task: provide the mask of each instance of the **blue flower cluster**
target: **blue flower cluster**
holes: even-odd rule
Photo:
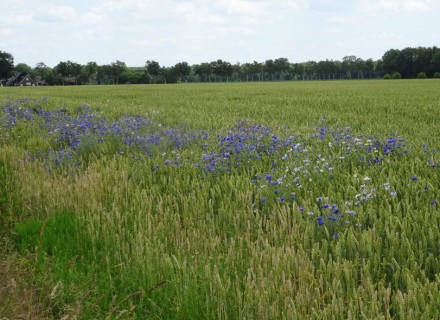
[[[23,99],[16,101],[11,101],[3,106],[0,120],[3,127],[9,127],[9,129],[0,140],[6,140],[14,126],[26,121],[29,125],[39,126],[40,134],[50,141],[50,147],[45,150],[28,150],[32,153],[32,159],[48,159],[59,165],[68,166],[78,166],[92,154],[96,156],[105,153],[113,152],[121,155],[131,151],[135,154],[150,156],[170,150],[177,150],[202,141],[208,138],[208,134],[204,130],[191,131],[186,128],[164,128],[149,118],[137,116],[125,116],[116,121],[112,121],[92,110],[89,106],[84,105],[71,112],[64,109],[59,109],[52,111],[44,111],[41,107],[42,101],[38,100]],[[170,159],[164,164],[171,164]]]

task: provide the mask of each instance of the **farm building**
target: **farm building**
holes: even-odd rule
[[[6,81],[6,86],[34,86],[37,84],[36,83],[28,74],[24,72],[20,72],[20,73],[10,78]]]

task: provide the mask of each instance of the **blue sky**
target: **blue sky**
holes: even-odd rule
[[[227,0],[79,0],[75,1],[59,0],[0,0],[0,50],[12,53],[15,63],[25,63],[33,67],[40,61],[52,67],[60,62],[69,60],[83,64],[93,61],[103,65],[119,60],[130,66],[143,66],[147,60],[156,60],[163,66],[170,66],[183,61],[193,64],[221,59],[234,63],[260,62],[281,57],[288,58],[290,62],[318,61],[328,59],[340,60],[347,55],[355,55],[364,59],[379,59],[387,49],[423,46],[440,46],[440,0]]]

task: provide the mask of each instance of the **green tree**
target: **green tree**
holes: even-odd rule
[[[390,74],[398,70],[398,58],[400,51],[395,49],[392,49],[385,52],[382,58],[382,64],[383,72],[386,73]]]
[[[121,75],[120,82],[135,84],[142,83],[143,77],[144,69],[140,68],[132,68],[128,67]]]
[[[29,75],[34,76],[32,67],[24,63],[18,63],[14,68],[15,71],[19,73],[22,72],[24,72]]]
[[[440,48],[438,49],[436,49],[432,56],[432,57],[429,63],[429,69],[432,70],[433,73],[438,72],[440,72]]]
[[[38,62],[40,63],[37,63],[33,70],[33,74],[43,80],[47,82],[47,77],[52,73],[52,69],[49,67],[43,62]]]
[[[293,66],[293,70],[294,76],[297,80],[298,79],[304,80],[304,76],[305,72],[304,65],[303,63],[294,63]]]
[[[308,80],[316,80],[317,78],[317,62],[313,61],[309,61],[303,64],[305,77]]]
[[[110,66],[111,66],[112,77],[113,79],[114,84],[118,84],[120,78],[123,73],[127,68],[126,64],[124,62],[117,60],[116,62],[112,62]]]
[[[370,58],[365,61],[365,76],[370,79],[374,77],[373,76],[375,70],[375,66],[374,61]]]
[[[233,70],[231,63],[218,59],[218,60],[211,62],[212,69],[213,73],[217,76],[220,81],[229,81],[229,78],[232,76]]]
[[[358,59],[355,55],[352,55],[348,56],[344,56],[342,60],[342,73],[343,71],[345,77],[349,79],[352,79],[353,75],[357,74],[357,73],[359,66]]]
[[[177,76],[179,82],[185,81],[186,77],[190,75],[191,71],[191,68],[187,62],[179,62],[181,63],[177,63],[173,68],[173,70]]]
[[[97,76],[97,80],[99,84],[103,85],[104,84],[109,84],[114,83],[113,73],[113,69],[111,65],[107,64],[109,65],[104,65],[98,66]]]
[[[97,80],[98,70],[98,64],[95,62],[88,62],[83,68],[83,70],[87,79],[86,81],[90,84],[95,81]]]
[[[264,72],[264,64],[256,61],[253,61],[252,65],[251,66],[251,71],[253,75],[257,76],[259,82],[263,80]]]
[[[206,82],[210,82],[211,80],[211,75],[213,72],[213,68],[211,64],[206,62],[198,65],[195,65],[193,68],[195,75],[197,75],[199,77],[199,81]]]
[[[162,73],[162,71],[161,67],[159,63],[153,60],[148,60],[146,63],[146,68],[148,76],[149,74],[150,80],[150,84],[152,79],[155,84],[158,80]]]
[[[291,70],[291,66],[287,58],[279,58],[274,60],[274,65],[275,73],[278,79],[281,80],[285,80],[285,78],[290,78]]]
[[[9,53],[1,51],[0,52],[0,79],[6,79],[13,75],[14,64],[14,60],[13,56]]]
[[[60,62],[54,69],[56,74],[57,74],[61,75],[64,79],[63,78],[64,83],[73,84],[77,84],[78,78],[80,75],[82,71],[82,66],[79,64],[75,62],[69,60],[66,62]]]
[[[267,75],[267,78],[270,80],[275,80],[276,75],[275,77],[276,69],[275,62],[272,59],[266,60],[264,64],[264,71]]]
[[[233,65],[232,66],[232,77],[234,81],[241,81],[244,75],[244,71],[242,65],[238,62]]]

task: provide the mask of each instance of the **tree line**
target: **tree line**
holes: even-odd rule
[[[263,62],[232,63],[219,59],[214,61],[191,65],[186,62],[180,62],[170,67],[162,66],[156,61],[148,59],[143,67],[129,67],[123,62],[118,60],[107,65],[99,65],[95,62],[89,62],[84,65],[71,61],[62,61],[52,68],[42,62],[38,63],[33,68],[24,63],[14,64],[14,57],[9,53],[0,51],[0,80],[5,80],[17,73],[24,72],[37,79],[40,84],[55,85],[115,84],[126,83],[140,84],[151,83],[206,82],[252,81],[322,80],[343,79],[360,79],[433,77],[440,78],[440,49],[436,46],[387,50],[381,59],[377,60],[369,59],[365,60],[353,55],[344,57],[340,60],[332,60],[310,61],[299,63],[292,63],[286,58],[270,59]]]

